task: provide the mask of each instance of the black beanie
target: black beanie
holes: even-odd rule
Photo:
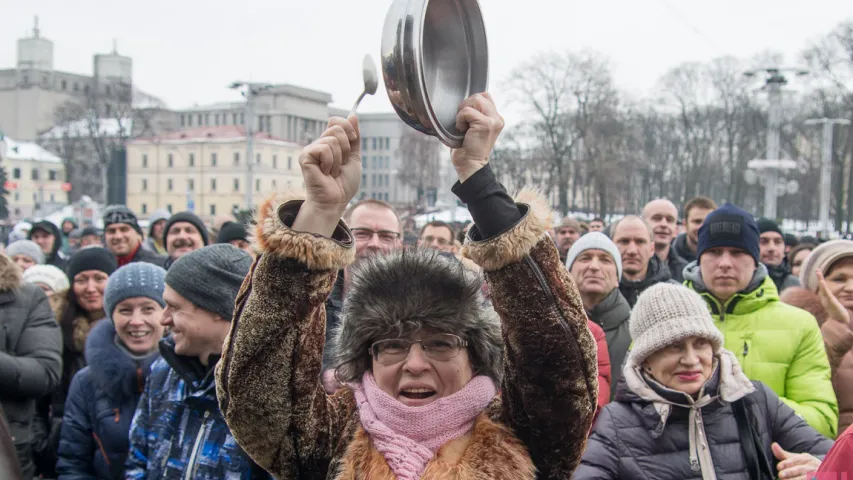
[[[248,241],[246,229],[241,223],[230,221],[224,223],[217,237],[216,243],[229,243],[232,241],[239,240]]]
[[[772,220],[765,218],[761,218],[756,221],[760,234],[768,232],[772,232],[779,233],[784,239],[784,235],[776,222]]]
[[[709,214],[700,228],[698,235],[697,258],[701,263],[701,256],[708,249],[718,247],[731,247],[746,251],[758,264],[760,256],[759,238],[760,234],[753,216],[733,204],[727,203]]]
[[[111,275],[117,268],[117,261],[115,256],[108,250],[102,247],[93,246],[80,249],[70,258],[66,274],[73,284],[74,278],[78,273],[89,270],[96,270]]]
[[[204,225],[204,224],[200,218],[191,212],[181,212],[171,216],[166,222],[163,233],[163,245],[168,245],[167,239],[169,230],[174,223],[185,222],[192,224],[199,232],[202,238],[204,246],[209,245],[209,238],[207,230]]]
[[[125,205],[111,205],[105,208],[103,216],[104,229],[106,230],[111,224],[126,224],[130,226],[139,233],[140,236],[144,236],[138,222],[136,215]]]

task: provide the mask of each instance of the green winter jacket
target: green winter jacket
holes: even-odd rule
[[[759,266],[749,286],[743,291],[735,295],[723,305],[708,292],[701,278],[698,264],[694,262],[685,268],[685,285],[700,294],[708,303],[716,325],[724,335],[725,347],[736,355],[749,379],[763,382],[810,425],[822,434],[832,439],[836,438],[839,411],[831,379],[831,372],[820,329],[814,317],[807,312],[779,301],[778,290],[763,264]]]

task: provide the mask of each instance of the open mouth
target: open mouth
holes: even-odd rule
[[[410,399],[415,400],[420,400],[427,399],[435,395],[436,393],[434,390],[426,388],[408,388],[400,391],[400,396]]]

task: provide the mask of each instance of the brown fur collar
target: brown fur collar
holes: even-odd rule
[[[478,418],[471,434],[457,439],[443,446],[426,468],[421,480],[472,480],[479,479],[502,480],[526,480],[535,478],[535,469],[527,451],[517,438],[504,426],[491,421],[485,414],[481,414]],[[341,463],[341,470],[335,480],[395,480],[396,478],[381,453],[373,447],[369,437],[363,428],[359,427],[352,440]]]
[[[261,253],[272,254],[295,259],[303,263],[311,270],[340,270],[353,261],[355,250],[344,246],[334,240],[316,235],[293,231],[281,221],[281,209],[290,202],[303,200],[304,196],[294,192],[284,192],[272,196],[263,202],[257,212],[255,220],[256,224],[253,245],[256,251]]]
[[[66,340],[65,342],[67,347],[78,353],[84,353],[86,341],[91,330],[98,321],[106,321],[104,317],[93,322],[84,315],[79,315],[74,318],[70,329],[63,329],[66,336]]]
[[[469,258],[482,267],[486,271],[499,270],[505,266],[520,261],[542,238],[551,221],[551,209],[544,197],[537,191],[524,189],[516,197],[517,202],[528,206],[527,214],[514,226],[507,232],[482,242],[472,242],[467,239],[463,249],[463,255]]]
[[[17,265],[9,257],[4,254],[0,254],[0,291],[4,292],[14,290],[20,287],[22,283],[22,273]]]

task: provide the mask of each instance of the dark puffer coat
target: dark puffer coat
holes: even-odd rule
[[[50,393],[59,384],[61,368],[61,334],[46,296],[40,287],[22,281],[20,270],[6,255],[0,255],[0,404],[5,415],[25,480],[31,478],[35,470],[33,458],[37,442],[33,435],[36,400]]]
[[[57,472],[60,480],[85,479],[116,479],[121,478],[129,447],[128,435],[131,422],[146,381],[151,365],[160,355],[156,352],[146,357],[134,357],[117,343],[115,329],[111,321],[101,321],[93,328],[87,340],[85,355],[89,365],[78,372],[72,381],[65,408],[58,454]]]
[[[659,283],[679,283],[672,280],[670,270],[667,266],[662,263],[657,256],[653,255],[649,262],[647,273],[645,278],[641,280],[635,281],[628,280],[623,277],[619,284],[619,290],[625,298],[632,309],[635,305],[640,294],[648,288]]]
[[[730,480],[750,478],[733,409],[730,403],[749,396],[749,411],[757,423],[757,428],[767,460],[775,475],[776,461],[771,452],[771,442],[778,442],[783,449],[796,453],[808,453],[822,458],[834,444],[813,429],[777,396],[771,389],[759,382],[751,382],[743,374],[735,357],[728,351],[722,350],[715,361],[718,366],[696,401],[684,394],[667,389],[646,377],[638,366],[628,363],[625,368],[624,380],[617,388],[616,401],[607,405],[599,415],[580,466],[573,479],[640,479],[675,480],[713,478]]]

